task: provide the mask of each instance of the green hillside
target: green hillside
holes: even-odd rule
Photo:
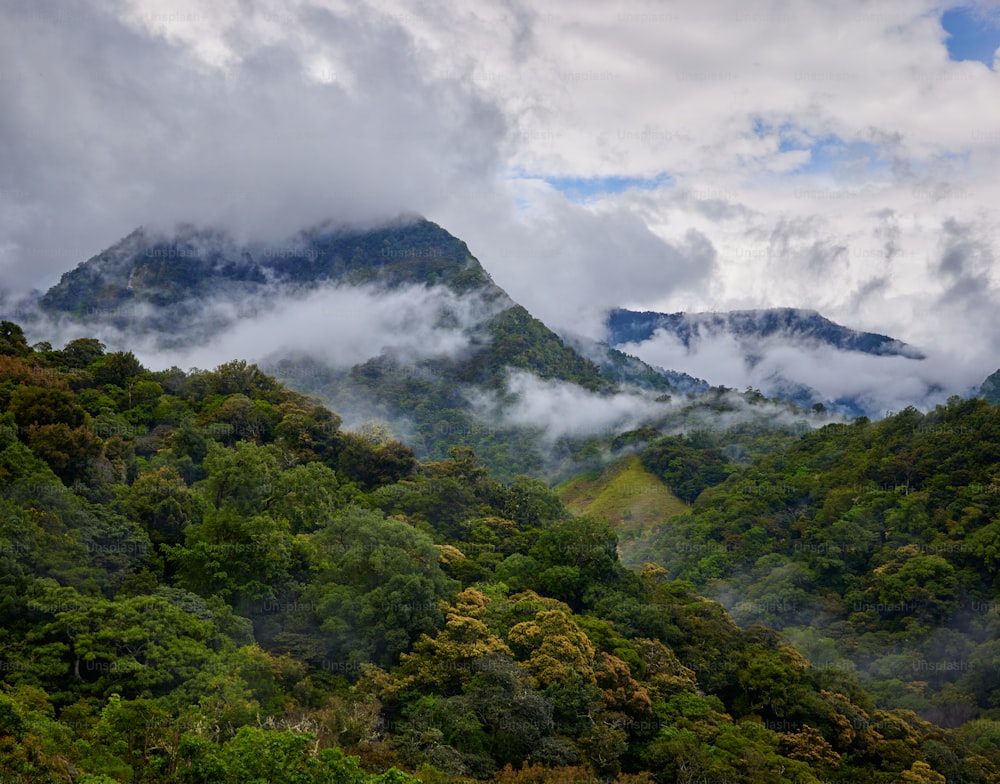
[[[985,379],[980,388],[979,395],[991,403],[996,404],[1000,403],[1000,369]]]
[[[454,449],[447,459],[420,463],[402,442],[342,432],[338,416],[240,360],[206,371],[148,371],[128,352],[108,352],[96,339],[77,339],[60,349],[28,346],[20,326],[0,323],[0,759],[0,781],[39,784],[392,784],[490,781],[505,784],[723,782],[793,784],[963,781],[984,784],[1000,780],[1000,739],[993,721],[930,722],[911,709],[884,707],[848,668],[813,664],[777,632],[758,625],[742,630],[722,607],[653,563],[631,571],[619,560],[617,531],[599,516],[574,516],[540,480],[498,482],[468,449]],[[690,491],[709,483],[692,509],[669,522],[702,515],[700,527],[684,532],[702,542],[722,518],[702,514],[719,486],[714,452],[689,471],[671,455],[690,455],[698,441],[664,439],[646,457]],[[932,623],[958,590],[939,561],[898,564],[892,552],[870,602],[895,602],[893,591],[925,590],[933,601]],[[990,493],[978,492],[955,510],[985,583],[992,585],[993,552]],[[590,486],[605,509],[654,480],[632,459]],[[988,699],[994,620],[982,612],[974,683],[960,685]],[[837,462],[839,429],[794,442],[795,461]],[[967,452],[950,468],[932,453],[942,471],[925,478],[922,460],[874,464],[882,473],[910,470],[911,486],[935,487],[934,477],[978,460]],[[990,409],[965,413],[983,438],[994,438]],[[870,687],[879,695],[895,682],[875,671]],[[923,672],[937,676],[947,653],[936,653]],[[904,442],[873,432],[882,450]],[[871,447],[861,424],[857,455]],[[676,556],[691,549],[663,554],[676,572]]]
[[[637,455],[631,455],[615,462],[600,473],[591,473],[568,480],[556,486],[554,490],[569,511],[576,515],[588,515],[609,521],[615,528],[621,542],[623,561],[629,562],[629,545],[634,538],[675,515],[685,512],[689,507],[679,499],[653,474],[646,469]]]
[[[487,425],[474,411],[470,400],[503,394],[508,373],[520,371],[545,379],[571,383],[596,392],[611,392],[617,385],[592,361],[581,354],[497,287],[464,243],[433,222],[416,218],[365,230],[325,225],[309,228],[280,243],[239,245],[224,231],[182,225],[169,237],[140,229],[67,273],[40,300],[43,311],[83,321],[97,330],[105,323],[173,349],[209,343],[232,324],[231,316],[285,296],[300,297],[324,285],[393,287],[440,286],[448,288],[479,320],[464,327],[470,349],[455,356],[432,356],[415,361],[386,352],[351,367],[335,366],[321,358],[289,350],[261,361],[262,366],[293,389],[319,398],[335,410],[349,412],[356,419],[386,420],[425,459],[443,459],[454,445],[472,447],[493,472],[508,480],[521,473],[540,475],[545,460],[534,433],[529,427]],[[661,390],[672,389],[661,374],[633,359],[630,371]],[[457,325],[459,315],[444,308],[435,316],[442,324]]]
[[[972,718],[1000,719],[1000,667],[996,655],[1000,615],[1000,409],[981,399],[953,400],[925,415],[911,408],[876,423],[862,418],[849,425],[830,425],[738,468],[725,481],[702,491],[689,512],[650,532],[635,554],[664,566],[671,577],[686,580],[727,605],[740,625],[762,624],[785,632],[807,656],[828,666],[855,669],[883,706],[911,709],[931,720],[957,727]]]

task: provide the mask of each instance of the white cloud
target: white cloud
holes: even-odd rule
[[[960,373],[934,372],[951,391],[1000,363],[995,263],[1000,189],[1000,74],[979,63],[949,61],[939,18],[944,6],[931,0],[826,3],[662,2],[635,0],[566,4],[489,0],[458,8],[441,0],[350,3],[340,0],[225,1],[208,5],[190,0],[54,0],[44,6],[17,0],[0,9],[0,268],[4,286],[17,291],[51,285],[62,272],[140,226],[180,219],[226,223],[241,235],[284,235],[325,217],[371,222],[406,210],[423,213],[466,241],[500,285],[547,323],[592,336],[599,332],[602,309],[615,305],[674,311],[780,306],[812,308],[843,324],[893,335],[938,356],[962,359]],[[671,184],[572,204],[535,177],[654,177],[666,172]]]
[[[514,402],[501,402],[477,393],[472,401],[481,417],[488,421],[502,420],[505,424],[535,428],[544,432],[550,442],[565,437],[578,437],[586,435],[630,430],[666,414],[675,404],[654,401],[654,395],[636,392],[606,395],[590,392],[576,385],[556,380],[543,380],[531,374],[519,371],[511,373],[507,380],[507,393],[514,396]]]
[[[143,2],[111,4],[55,2],[43,9],[5,5],[0,26],[0,103],[6,108],[0,121],[0,159],[4,173],[0,233],[4,240],[0,262],[8,287],[50,286],[56,276],[138,226],[182,220],[227,225],[242,238],[275,239],[329,217],[344,221],[371,221],[408,211],[430,211],[449,197],[453,182],[489,180],[506,120],[483,95],[456,77],[434,77],[421,68],[412,38],[397,24],[372,10],[335,11],[312,6],[290,6],[280,14],[259,3],[212,6]]]
[[[741,340],[728,333],[705,335],[686,346],[673,334],[658,329],[648,340],[621,346],[622,350],[655,365],[677,369],[741,391],[748,387],[759,389],[766,395],[775,395],[793,385],[812,389],[819,399],[831,401],[850,399],[855,401],[872,417],[913,405],[925,409],[944,402],[951,394],[971,392],[986,377],[982,368],[942,352],[934,352],[922,360],[898,356],[875,356],[853,351],[843,351],[827,345],[812,345],[777,335],[762,340]]]
[[[65,322],[36,324],[29,332],[30,341],[48,340],[54,345],[62,345],[76,337],[93,335],[95,328],[110,350],[132,350],[150,369],[164,369],[171,366],[211,368],[234,359],[276,362],[284,356],[306,355],[340,368],[350,367],[384,353],[411,362],[430,357],[459,355],[469,347],[469,332],[497,309],[474,296],[459,296],[447,288],[417,286],[387,290],[371,287],[326,286],[305,294],[274,291],[238,302],[222,299],[200,303],[196,314],[184,326],[186,345],[172,346],[173,335],[137,335],[135,330]],[[120,314],[140,322],[145,310],[139,307]]]

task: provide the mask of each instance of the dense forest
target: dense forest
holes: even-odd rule
[[[650,559],[727,605],[740,625],[759,623],[780,630],[815,663],[857,670],[868,690],[881,704],[914,710],[952,728],[974,719],[1000,719],[1000,676],[997,638],[1000,627],[1000,409],[984,400],[954,398],[926,415],[910,408],[876,423],[863,419],[819,429],[741,467],[728,462],[707,433],[692,439],[662,439],[642,452],[645,465],[695,503],[688,513],[670,518],[631,551],[637,560]],[[698,451],[689,443],[700,439],[706,446]]]
[[[914,412],[772,439],[775,447],[739,454],[711,435],[661,438],[652,431],[634,442],[646,467],[693,505],[638,542],[647,557],[628,568],[620,561],[617,531],[602,517],[573,517],[543,481],[522,476],[498,482],[469,448],[456,447],[446,459],[420,463],[411,448],[377,426],[346,433],[336,414],[238,359],[210,371],[149,371],[129,352],[109,352],[95,339],[29,346],[18,325],[2,322],[0,343],[0,782],[157,783],[468,782],[765,782],[769,783],[1000,781],[996,573],[1000,413],[984,401],[956,401],[926,417]],[[704,596],[734,597],[732,614]]]

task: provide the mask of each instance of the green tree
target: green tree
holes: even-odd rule
[[[193,521],[198,506],[195,495],[174,468],[165,467],[140,475],[132,485],[119,488],[119,508],[130,518],[140,523],[148,534],[153,544],[178,544],[183,541],[185,528]]]
[[[4,320],[0,322],[0,355],[16,356],[21,357],[27,356],[31,354],[31,349],[28,345],[22,329],[19,325],[10,321]]]
[[[129,392],[136,381],[146,370],[132,352],[128,351],[105,354],[92,362],[90,368],[96,383],[101,384],[111,384]]]
[[[92,363],[104,355],[105,344],[93,338],[80,338],[71,341],[65,345],[61,352],[63,362],[70,368],[86,368]]]
[[[305,591],[304,598],[315,609],[329,661],[340,664],[371,662],[390,665],[421,634],[433,634],[444,620],[438,602],[451,596],[458,587],[441,569],[440,552],[428,536],[402,521],[384,517],[381,513],[350,507],[332,517],[314,536],[317,575]]]

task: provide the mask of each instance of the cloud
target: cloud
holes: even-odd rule
[[[459,296],[446,287],[416,286],[386,290],[375,287],[326,286],[305,294],[271,289],[266,293],[238,301],[222,298],[194,303],[184,326],[183,346],[173,344],[174,335],[149,333],[102,324],[83,324],[64,321],[36,323],[28,332],[30,341],[48,340],[54,345],[62,345],[76,337],[97,335],[112,350],[132,350],[150,369],[164,369],[170,366],[212,368],[234,359],[273,363],[286,356],[307,356],[339,368],[347,368],[383,354],[397,357],[407,363],[430,357],[461,355],[469,346],[469,331],[494,312],[496,304],[490,305],[473,295]],[[147,311],[137,307],[121,315],[141,321]]]
[[[625,344],[619,348],[651,364],[683,371],[738,390],[753,387],[770,396],[804,387],[812,391],[817,399],[828,401],[852,399],[869,415],[875,417],[913,405],[925,410],[943,402],[952,394],[972,392],[985,377],[980,370],[944,353],[933,353],[922,361],[899,356],[873,356],[859,352],[843,351],[824,345],[813,345],[778,335],[759,340],[741,340],[728,333],[704,334],[687,348],[674,334],[658,329],[647,341]]]
[[[546,448],[550,450],[562,438],[604,437],[650,425],[670,434],[679,434],[701,429],[721,431],[748,422],[790,427],[818,427],[841,418],[835,414],[820,416],[795,414],[784,404],[748,404],[738,392],[727,392],[720,395],[692,396],[681,395],[665,398],[657,394],[637,390],[610,394],[594,393],[563,381],[542,379],[522,371],[511,371],[507,379],[505,393],[501,396],[468,390],[466,394],[478,416],[485,422],[531,428],[541,433]]]
[[[345,222],[374,221],[406,211],[433,211],[456,181],[489,179],[506,121],[486,97],[455,74],[435,75],[422,66],[414,37],[392,18],[365,6],[345,8],[289,5],[286,12],[257,2],[213,6],[134,2],[109,3],[56,0],[42,7],[28,3],[5,4],[0,16],[0,146],[5,182],[0,182],[0,264],[6,285],[20,289],[51,284],[57,275],[140,225],[170,225],[178,219],[228,227],[241,239],[274,239],[329,217]]]
[[[461,237],[510,295],[555,327],[594,336],[608,306],[690,311],[785,306],[816,309],[837,322],[894,336],[965,364],[950,390],[998,365],[997,273],[981,266],[988,247],[995,251],[1000,182],[1000,103],[994,100],[1000,74],[982,62],[950,60],[940,4],[932,0],[754,5],[734,0],[669,4],[644,0],[539,7],[524,0],[486,0],[466,9],[438,2],[310,0],[223,0],[210,6],[190,0],[13,0],[0,7],[0,266],[0,281],[15,294],[53,284],[58,275],[141,225],[168,225],[178,219],[227,225],[243,240],[256,235],[284,236],[326,217],[369,224],[404,211],[421,213]],[[647,183],[656,187],[596,190],[574,204],[545,182]]]
[[[534,180],[519,180],[511,184],[512,197],[522,206],[518,215],[479,214],[471,217],[466,212],[464,237],[476,248],[485,249],[479,254],[496,281],[517,300],[554,329],[597,338],[601,336],[606,310],[642,298],[652,290],[662,295],[675,290],[688,291],[704,286],[716,270],[716,251],[704,234],[692,229],[669,241],[654,233],[638,213],[613,203],[574,204],[545,182]]]
[[[564,437],[579,437],[633,429],[661,417],[671,408],[671,404],[656,401],[653,395],[639,392],[604,395],[591,392],[573,384],[556,380],[544,380],[526,372],[518,371],[510,374],[507,380],[507,397],[512,395],[515,402],[501,402],[496,398],[480,393],[469,392],[478,416],[487,421],[500,421],[507,425],[534,428],[544,432],[549,443]]]

